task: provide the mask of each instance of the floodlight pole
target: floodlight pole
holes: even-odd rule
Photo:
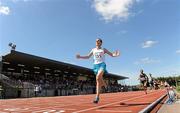
[[[15,51],[16,47],[16,45],[12,43],[9,43],[8,46],[12,48],[10,49]]]

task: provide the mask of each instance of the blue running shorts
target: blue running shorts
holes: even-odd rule
[[[103,73],[107,73],[106,66],[106,65],[103,61],[102,63],[96,64],[93,65],[93,70],[95,75],[97,75],[98,71],[101,69],[105,72]]]

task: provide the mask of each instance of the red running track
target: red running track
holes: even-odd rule
[[[93,100],[95,95],[85,95],[69,96],[49,97],[28,98],[24,99],[16,99],[0,100],[0,113],[136,113],[140,111],[159,98],[167,92],[164,90],[157,90],[155,91],[149,91],[147,95],[142,91],[127,92],[115,93],[111,93],[101,94],[100,100],[101,101],[97,104],[92,103]]]

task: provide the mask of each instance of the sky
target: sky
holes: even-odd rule
[[[83,60],[76,59],[75,55],[79,53],[81,55],[87,55],[95,45],[96,38],[101,38],[103,41],[103,47],[112,52],[118,49],[122,54],[117,58],[106,55],[106,63],[108,72],[128,77],[130,78],[124,82],[128,85],[134,85],[139,83],[138,78],[140,69],[143,69],[146,74],[152,73],[152,76],[156,77],[163,76],[167,76],[171,75],[176,76],[180,74],[180,0],[0,0],[0,55],[4,55],[11,50],[7,45],[11,42],[17,46],[15,50],[55,60],[73,64],[89,68],[92,68],[93,64],[93,59]]]

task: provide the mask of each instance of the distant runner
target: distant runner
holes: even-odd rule
[[[153,89],[154,87],[154,78],[153,78],[151,73],[149,73],[149,80],[150,88]]]
[[[142,69],[141,68],[139,78],[141,85],[143,88],[145,92],[146,95],[147,93],[148,78],[147,75],[144,73]]]

